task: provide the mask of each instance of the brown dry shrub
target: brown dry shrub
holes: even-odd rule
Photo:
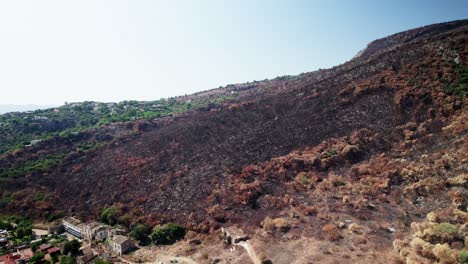
[[[297,207],[298,211],[307,216],[315,215],[317,212],[317,208],[314,206],[307,206],[301,205]]]
[[[282,232],[288,232],[291,227],[291,226],[286,219],[282,217],[276,218],[271,218],[268,216],[264,219],[263,224],[263,228],[268,231],[272,231],[279,230]]]
[[[437,244],[433,247],[432,252],[437,259],[438,259],[439,263],[445,263],[447,264],[456,263],[456,258],[449,246],[448,244]]]
[[[341,234],[340,234],[336,225],[329,223],[331,224],[326,224],[322,229],[322,231],[326,233],[328,238],[332,241],[334,241],[338,240],[342,238]]]

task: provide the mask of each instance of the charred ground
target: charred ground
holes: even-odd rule
[[[66,139],[51,138],[36,146],[1,155],[0,166],[7,167],[13,162],[26,162],[56,153],[66,153],[50,170],[1,179],[2,198],[7,199],[4,210],[43,218],[57,211],[79,215],[84,218],[93,218],[107,205],[119,208],[123,221],[157,222],[176,221],[195,231],[212,232],[222,225],[238,224],[254,234],[261,225],[272,237],[286,231],[273,219],[284,218],[291,236],[323,238],[338,241],[344,237],[365,248],[388,249],[395,238],[387,229],[409,230],[410,222],[421,221],[429,212],[449,206],[452,202],[448,189],[466,198],[466,181],[460,185],[447,183],[450,178],[466,175],[466,97],[468,73],[466,58],[468,51],[468,22],[464,20],[428,26],[393,35],[373,42],[357,56],[345,64],[329,69],[237,87],[237,97],[174,116],[101,126]],[[336,226],[349,217],[362,225],[360,231],[340,232]],[[67,146],[77,146],[72,141],[100,143],[85,151],[74,148],[67,151]],[[34,199],[37,193],[46,194],[46,199]],[[372,244],[361,242],[365,233]],[[227,87],[210,93],[226,92]]]

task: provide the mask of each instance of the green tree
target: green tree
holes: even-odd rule
[[[116,220],[116,208],[112,207],[108,207],[103,210],[101,214],[101,222],[111,225],[115,225],[117,221]]]
[[[41,261],[44,257],[44,253],[40,252],[38,253],[37,253],[30,258],[30,262],[33,263],[35,263]]]
[[[137,224],[132,228],[130,234],[129,232],[129,236],[136,240],[140,242],[140,244],[148,244],[149,242],[149,236],[151,232],[151,230],[149,226],[145,224]]]
[[[16,237],[19,238],[27,238],[31,236],[32,234],[32,223],[29,219],[23,218],[25,219],[20,219],[17,221],[17,225],[15,231]]]
[[[80,245],[81,247],[80,242],[74,239],[75,240],[68,241],[64,244],[64,248],[63,253],[65,254],[67,254],[72,253],[70,254],[74,256],[77,255],[79,253]]]
[[[161,225],[155,226],[151,235],[152,242],[158,245],[165,245],[172,244],[181,239],[184,238],[184,237],[186,233],[185,229],[181,226],[177,224],[170,223],[162,226]]]

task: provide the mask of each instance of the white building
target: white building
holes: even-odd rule
[[[83,230],[85,225],[79,220],[77,218],[73,217],[65,217],[63,220],[63,226],[65,231],[80,239],[83,238]]]

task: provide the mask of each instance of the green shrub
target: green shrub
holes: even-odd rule
[[[466,250],[461,250],[459,253],[458,259],[460,263],[464,264],[468,264],[468,251]]]
[[[299,179],[300,183],[303,185],[308,185],[310,183],[310,179],[305,176],[306,175],[301,175]]]
[[[41,261],[44,257],[44,253],[40,252],[38,253],[37,253],[30,258],[30,263],[35,263]]]
[[[151,228],[148,225],[144,224],[136,224],[132,229],[129,234],[130,237],[140,242],[140,244],[145,244],[149,243],[149,236],[151,232]]]
[[[445,235],[454,235],[457,233],[458,229],[455,225],[448,223],[444,222],[444,223],[437,224],[433,229],[436,234]]]
[[[181,239],[185,237],[186,232],[184,228],[181,226],[177,224],[170,223],[162,226],[158,225],[159,226],[154,227],[153,231],[151,235],[152,242],[158,245],[167,245],[172,244]]]

